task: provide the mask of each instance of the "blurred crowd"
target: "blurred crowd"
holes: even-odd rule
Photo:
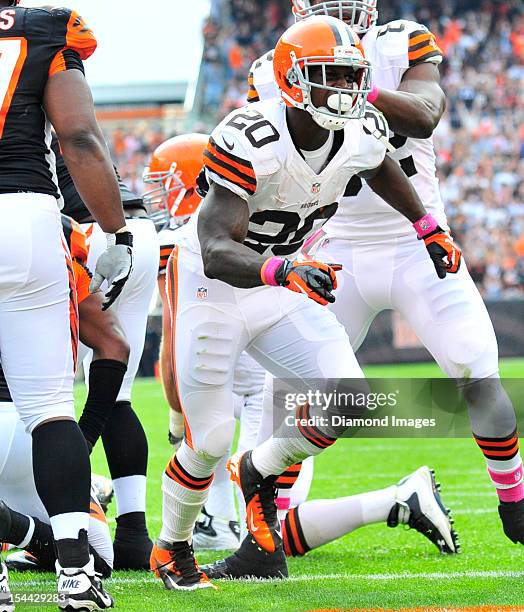
[[[524,5],[521,0],[378,0],[379,24],[403,17],[426,24],[435,34],[446,58],[442,68],[442,81],[448,100],[447,110],[435,134],[441,189],[453,231],[464,250],[471,273],[486,298],[507,298],[524,295]],[[246,79],[251,63],[264,52],[274,47],[281,33],[293,20],[290,9],[292,0],[212,0],[211,15],[204,25],[205,46],[200,78],[201,114],[208,119],[208,130],[231,110],[245,104]],[[144,127],[130,134],[119,130],[107,136],[125,181],[139,193],[143,190],[141,175],[149,153],[166,135]]]

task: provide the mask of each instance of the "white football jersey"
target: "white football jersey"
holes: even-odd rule
[[[397,20],[381,26],[372,27],[362,38],[366,58],[371,61],[373,68],[373,83],[380,88],[397,90],[406,70],[420,63],[427,62],[438,64],[442,62],[442,54],[432,33],[423,25],[408,20]],[[326,225],[324,229],[329,236],[341,238],[375,240],[409,234],[414,232],[410,222],[394,210],[370,189],[366,182],[355,175],[348,184],[336,215]],[[417,139],[401,137],[390,132],[390,142],[397,150],[389,155],[398,162],[412,182],[425,207],[437,218],[442,227],[448,228],[436,174],[436,160],[432,137],[427,139]],[[273,52],[269,52],[253,63],[248,79],[249,85],[248,100],[253,101],[281,96],[273,75]]]
[[[220,184],[246,201],[250,215],[248,232],[244,244],[262,255],[293,256],[299,252],[305,240],[320,228],[335,212],[349,180],[358,173],[375,168],[383,162],[386,150],[385,145],[365,131],[363,124],[357,121],[348,122],[344,130],[335,133],[334,146],[323,169],[317,174],[313,171],[295,147],[288,130],[286,120],[286,106],[282,100],[273,98],[267,101],[251,104],[229,114],[213,131],[204,156],[204,165],[208,180]],[[198,210],[183,229],[187,239],[183,245],[195,252],[200,252],[197,231]],[[369,108],[385,135],[389,134],[386,120],[377,110]]]

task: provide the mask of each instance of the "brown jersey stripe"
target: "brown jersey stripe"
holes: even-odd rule
[[[429,32],[425,32],[414,37],[410,37],[409,42],[409,47],[408,49],[410,52],[418,49],[425,45],[421,43],[427,43],[435,37]]]
[[[218,145],[211,139],[207,147],[207,151],[213,155],[214,157],[235,168],[242,173],[256,181],[256,175],[254,171],[253,166],[250,162],[231,153]]]
[[[436,49],[433,47],[427,47],[426,49],[416,53],[416,57],[409,56],[409,62],[411,67],[417,64],[425,62],[434,57],[442,57],[443,55],[440,49]]]
[[[250,194],[254,194],[256,191],[256,187],[248,183],[237,175],[237,174],[218,164],[208,155],[206,150],[204,153],[204,164],[209,170],[220,176],[228,181],[233,183],[240,187]]]
[[[211,146],[215,152],[225,156],[228,161],[232,161],[237,163],[245,172],[249,174],[254,172],[252,163],[248,160],[233,154],[231,151],[227,150],[222,147],[211,137],[210,137],[208,145],[208,150]]]
[[[240,178],[252,185],[256,185],[256,176],[254,171],[244,167],[231,160],[224,155],[214,151],[210,146],[204,153],[205,157],[213,159],[213,161],[224,168],[229,170],[236,174]]]
[[[413,40],[414,40],[423,35],[427,35],[432,33],[426,28],[414,31],[409,34],[409,44],[411,44]]]

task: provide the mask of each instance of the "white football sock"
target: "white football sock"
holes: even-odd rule
[[[116,498],[117,516],[133,512],[145,512],[146,508],[146,487],[147,481],[146,476],[140,475],[133,475],[114,479],[113,484]]]
[[[289,466],[302,461],[307,457],[320,454],[324,449],[319,448],[306,440],[303,436],[293,438],[270,438],[255,448],[252,453],[252,459],[254,466],[263,477],[280,474]]]
[[[327,500],[312,500],[300,505],[298,509],[298,514],[303,534],[307,543],[311,549],[316,548],[341,537],[365,525],[376,523],[385,522],[395,502],[396,486],[391,486],[385,489],[342,498]]]
[[[170,417],[169,418],[170,422],[169,427],[170,433],[177,438],[182,438],[184,434],[184,419],[182,413],[176,411],[171,408],[169,412]]]
[[[88,533],[89,523],[89,514],[81,512],[70,512],[56,515],[50,518],[50,522],[53,532],[54,540],[69,539],[78,539],[79,535],[79,531],[83,529]]]
[[[186,540],[191,541],[195,523],[201,508],[207,499],[214,469],[219,459],[197,454],[184,441],[164,472],[162,479],[163,501],[163,523],[159,538],[167,543]],[[202,488],[191,487],[196,483]],[[173,477],[169,477],[168,473],[172,473]]]

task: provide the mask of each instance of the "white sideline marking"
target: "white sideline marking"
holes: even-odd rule
[[[524,577],[524,571],[459,571],[457,572],[398,573],[386,574],[357,574],[343,573],[319,575],[304,575],[292,576],[284,581],[278,580],[252,580],[248,582],[259,582],[263,583],[272,582],[276,583],[285,582],[305,582],[313,579],[322,580],[359,580],[370,581],[413,580],[442,580],[462,578],[475,579],[484,578],[497,579],[520,578]],[[110,584],[132,584],[157,583],[161,585],[159,580],[149,575],[145,575],[141,578],[123,577],[117,577],[106,580],[105,582],[110,588]],[[16,581],[10,580],[11,586],[40,586],[44,580],[40,581],[33,580],[29,581]]]

